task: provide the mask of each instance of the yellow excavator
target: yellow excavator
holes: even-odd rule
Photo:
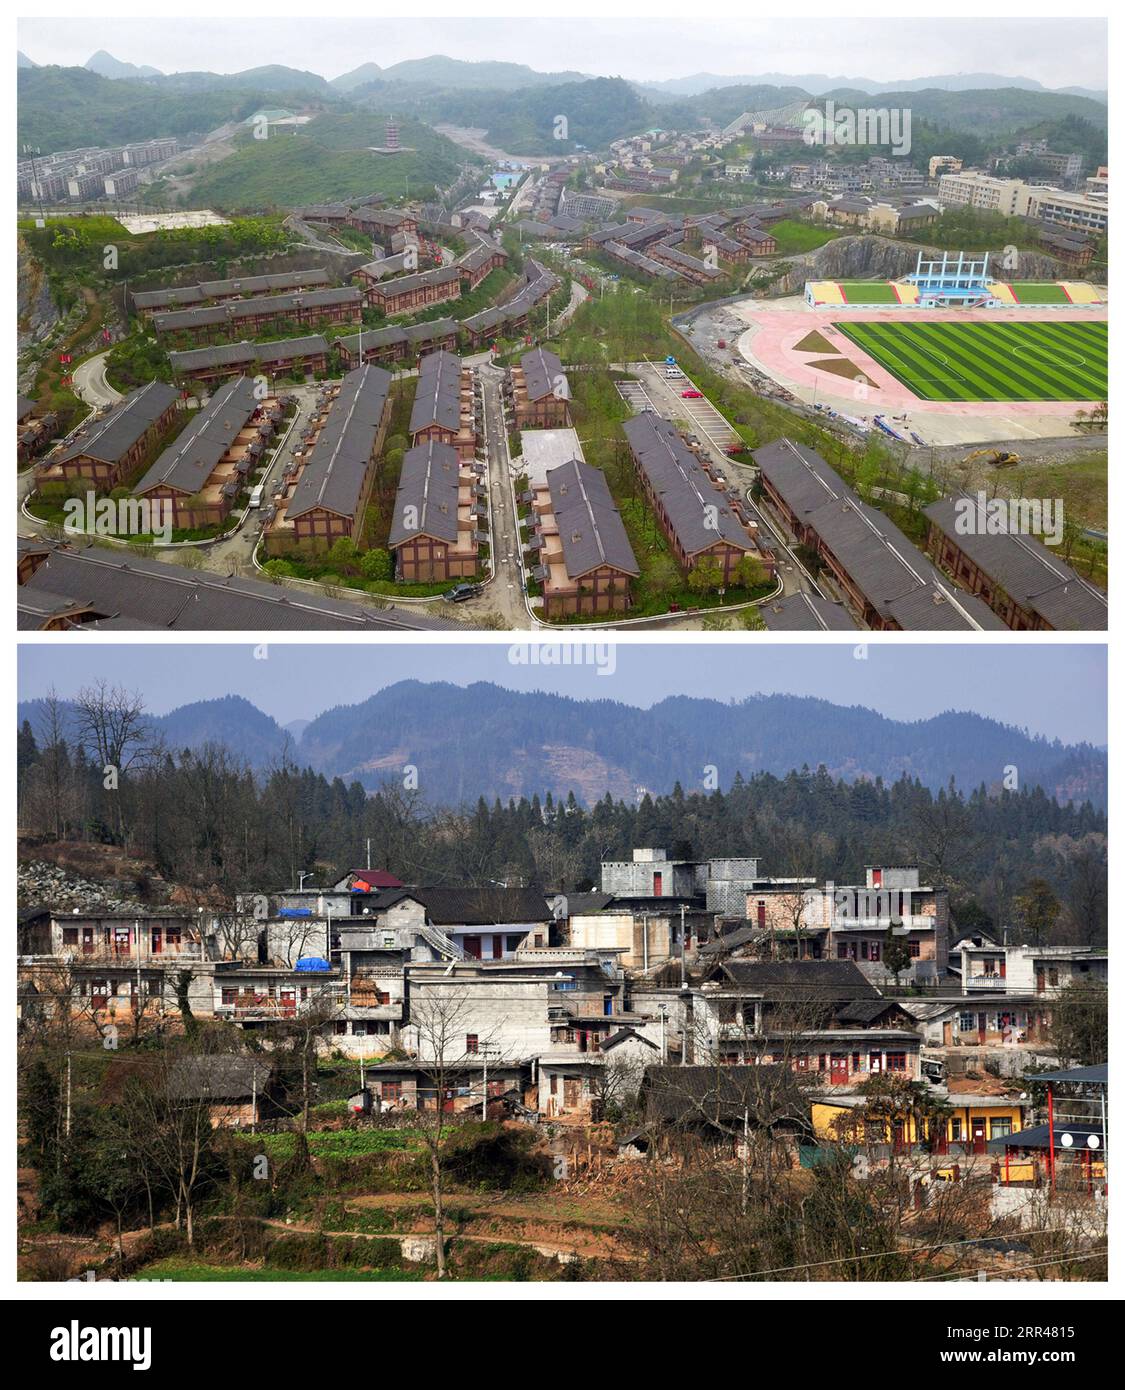
[[[985,456],[990,465],[998,468],[1014,466],[1020,462],[1020,456],[1016,453],[1004,450],[992,450],[983,448],[971,452],[963,458],[962,463],[969,464]]]

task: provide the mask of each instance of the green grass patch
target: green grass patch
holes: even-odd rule
[[[416,1146],[416,1135],[408,1129],[372,1129],[312,1131],[307,1136],[309,1150],[314,1158],[345,1159],[392,1152],[407,1152]],[[240,1132],[237,1137],[277,1160],[285,1160],[293,1155],[297,1136],[291,1132],[252,1135]]]
[[[788,219],[784,219],[766,229],[769,234],[775,237],[778,246],[777,254],[782,256],[799,254],[813,251],[842,234],[837,230],[820,226],[816,226]]]
[[[1067,304],[1071,302],[1059,283],[1052,282],[1008,282],[1010,288],[1021,304],[1044,305]]]
[[[864,305],[869,304],[880,304],[895,305],[901,302],[892,284],[884,281],[839,281],[839,286],[847,303]]]

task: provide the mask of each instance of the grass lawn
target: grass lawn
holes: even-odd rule
[[[1053,464],[1038,466],[1021,466],[1014,476],[1022,487],[1024,496],[1062,497],[1067,513],[1084,524],[1099,529],[1106,529],[1108,522],[1108,459],[1105,451],[1092,450],[1087,454],[1071,454]],[[1013,479],[1005,479],[1002,485],[1012,491]]]
[[[836,231],[787,219],[783,219],[768,228],[768,232],[776,239],[778,246],[777,254],[783,256],[813,251],[841,234]]]
[[[394,1151],[407,1151],[415,1146],[415,1136],[411,1131],[404,1129],[366,1129],[362,1130],[312,1131],[307,1135],[309,1152],[317,1158],[352,1158]],[[291,1132],[252,1135],[240,1133],[238,1137],[279,1160],[287,1159],[294,1151],[295,1135]]]
[[[1037,305],[1066,304],[1071,302],[1059,284],[1051,282],[1008,282],[1010,288],[1020,303]]]
[[[882,304],[895,305],[901,301],[891,283],[884,281],[840,281],[838,283],[847,303],[852,304]]]
[[[1064,322],[874,323],[839,322],[835,326],[921,399],[940,401],[1103,401],[1108,393],[1108,336],[1106,323]]]

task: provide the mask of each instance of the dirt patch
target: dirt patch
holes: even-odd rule
[[[862,378],[870,389],[879,389],[877,383],[870,379],[860,366],[842,357],[835,357],[827,359],[817,359],[810,361],[808,365],[825,372],[850,380],[857,380]]]
[[[794,351],[838,353],[838,349],[818,331],[815,330],[805,335],[794,347]]]

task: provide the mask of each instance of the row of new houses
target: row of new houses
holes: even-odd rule
[[[262,373],[272,377],[326,373],[333,357],[349,368],[365,363],[390,363],[423,353],[444,349],[455,350],[462,334],[474,350],[495,342],[501,336],[514,336],[527,331],[531,312],[544,302],[558,286],[558,278],[539,263],[528,259],[523,286],[505,303],[478,312],[459,322],[447,317],[405,326],[391,325],[338,337],[330,342],[320,334],[268,342],[218,342],[211,346],[169,352],[174,380],[208,385],[242,373]],[[359,322],[350,316],[356,308],[350,299],[340,306],[341,321]]]
[[[983,629],[1050,630],[1104,630],[1107,624],[1107,599],[1030,533],[1026,534],[1008,517],[997,518],[985,500],[967,497],[945,498],[927,508],[929,556],[922,554],[884,514],[866,505],[817,452],[784,438],[753,452],[763,497],[799,543],[813,550],[853,613],[867,626],[877,630]],[[766,626],[782,629],[848,625],[830,618],[830,605],[806,603],[764,608]]]

